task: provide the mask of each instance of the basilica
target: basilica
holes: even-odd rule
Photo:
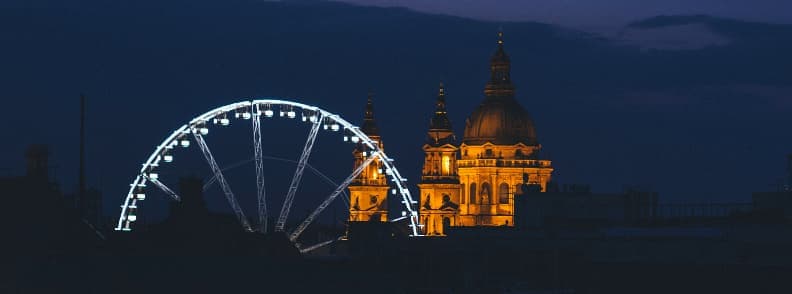
[[[423,233],[427,235],[444,235],[445,228],[456,226],[514,226],[515,198],[521,196],[525,184],[539,191],[545,191],[553,170],[550,160],[539,159],[540,144],[537,139],[533,122],[528,113],[515,98],[515,93],[510,74],[510,60],[504,49],[502,33],[499,34],[496,50],[490,60],[490,78],[485,87],[483,102],[466,118],[463,136],[461,142],[455,135],[446,108],[446,96],[441,83],[423,149],[425,154],[421,180],[418,185],[420,195],[419,212]],[[350,186],[350,221],[387,220],[387,180],[377,172],[378,164],[370,164]],[[382,147],[380,137],[374,120],[372,103],[369,98],[361,129]],[[365,157],[362,150],[355,150],[355,167],[361,164]]]

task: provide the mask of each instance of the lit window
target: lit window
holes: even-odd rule
[[[450,157],[446,155],[445,154],[442,158],[442,170],[444,174],[450,174]]]
[[[509,202],[509,185],[505,183],[501,183],[503,184],[500,184],[498,194],[499,192],[499,204],[508,204]]]

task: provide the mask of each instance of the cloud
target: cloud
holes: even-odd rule
[[[708,26],[698,23],[689,23],[656,27],[640,28],[628,27],[621,31],[610,37],[616,40],[628,44],[634,44],[646,49],[675,50],[692,50],[715,46],[722,46],[730,43],[731,39],[713,31]]]

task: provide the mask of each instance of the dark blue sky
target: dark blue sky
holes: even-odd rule
[[[751,191],[768,190],[784,172],[784,156],[792,150],[790,131],[792,106],[792,26],[701,16],[654,18],[622,27],[630,36],[615,38],[533,22],[492,22],[398,10],[313,2],[283,3],[241,0],[227,1],[117,1],[83,0],[66,3],[53,0],[0,2],[0,79],[6,112],[1,118],[5,138],[1,147],[0,169],[7,175],[24,171],[23,150],[28,143],[50,143],[57,176],[67,192],[76,184],[78,107],[80,92],[89,96],[89,183],[104,191],[106,207],[114,211],[141,163],[169,131],[208,109],[253,96],[291,97],[338,113],[352,120],[361,120],[367,92],[376,92],[375,108],[386,148],[413,185],[418,179],[423,156],[421,148],[439,81],[446,84],[450,116],[460,137],[468,114],[480,103],[498,27],[506,32],[506,47],[511,56],[518,99],[534,117],[540,142],[556,168],[556,178],[563,183],[588,183],[601,192],[617,192],[625,185],[644,185],[660,192],[662,201],[749,201]],[[320,137],[320,155],[313,162],[334,179],[340,180],[352,169],[349,146]],[[222,166],[248,158],[249,131],[244,128],[236,139],[213,129],[209,139]],[[178,176],[194,173],[204,175],[209,171],[199,157],[177,162],[180,167],[167,172],[173,186]],[[269,139],[288,153],[288,141],[301,146],[306,129],[280,134],[276,127]],[[697,43],[699,35],[685,35],[691,27],[716,38]],[[241,194],[255,182],[231,180]],[[677,39],[671,43],[651,36],[659,34]],[[278,178],[291,172],[280,172],[271,183],[289,182]],[[210,198],[223,202],[218,190]]]

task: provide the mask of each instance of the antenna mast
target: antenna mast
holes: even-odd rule
[[[84,205],[86,189],[85,182],[85,104],[86,100],[84,95],[80,95],[80,126],[79,167],[79,175],[78,192],[76,197],[75,202],[80,213],[84,213]]]

